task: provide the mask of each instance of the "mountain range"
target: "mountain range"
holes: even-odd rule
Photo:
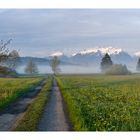
[[[56,56],[60,59],[61,63],[61,65],[73,65],[91,67],[89,66],[96,67],[100,68],[100,64],[101,60],[106,53],[107,53],[110,55],[113,62],[113,63],[118,64],[123,64],[127,65],[127,67],[131,70],[135,71],[136,66],[138,59],[139,55],[140,57],[140,52],[138,52],[133,55],[131,55],[126,52],[120,48],[107,47],[105,48],[96,48],[86,49],[74,54],[70,54],[72,55],[70,56],[65,55],[63,52],[58,51],[51,54],[51,55],[44,58],[32,57],[21,57],[21,65],[26,65],[29,60],[30,59],[31,59],[38,65],[49,65],[51,59],[55,56]]]

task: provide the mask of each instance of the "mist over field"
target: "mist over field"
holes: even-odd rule
[[[57,57],[58,58],[60,62],[60,66],[59,67],[61,71],[61,73],[100,73],[101,71],[101,62],[105,54],[109,54],[110,57],[114,65],[115,64],[119,64],[126,65],[127,68],[132,72],[136,72],[136,67],[138,62],[139,56],[139,54],[135,54],[129,53],[121,48],[107,47],[104,47],[100,48],[95,48],[85,49],[73,54],[71,52],[71,55],[69,56],[63,53],[63,51],[56,51],[51,54],[51,55],[44,57],[41,58],[37,57],[21,57],[21,61],[19,66],[17,70],[18,70],[19,73],[24,73],[24,70],[28,62],[31,60],[37,65],[40,74],[41,73],[52,73],[50,65],[51,60],[55,57]]]
[[[100,67],[88,66],[84,66],[68,65],[62,65],[60,66],[61,72],[61,73],[76,74],[82,74],[99,73],[101,72]],[[39,73],[44,74],[48,73],[52,73],[51,67],[48,65],[39,65],[38,67]],[[17,69],[17,72],[22,74],[26,72],[24,72],[25,66],[25,65],[21,66],[20,65]],[[137,72],[136,71],[135,67],[130,67],[132,66],[128,67],[129,70],[133,72]]]
[[[84,73],[82,74],[87,73],[99,73],[100,71],[100,69],[98,68],[93,67],[95,66],[75,66],[68,65],[64,66],[60,66],[61,72],[62,73],[67,73],[69,74],[74,73],[78,73],[76,74],[80,73]],[[51,67],[49,66],[43,65],[39,65],[41,66],[38,66],[39,73],[45,74],[46,73],[52,73]],[[17,68],[18,73],[24,73],[25,66],[21,66]]]

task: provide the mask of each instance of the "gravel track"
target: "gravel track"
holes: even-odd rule
[[[56,80],[54,80],[51,94],[48,102],[46,106],[42,117],[38,128],[39,131],[69,131],[71,128],[68,121],[68,118],[64,110],[64,106],[62,97],[59,89],[57,85]]]

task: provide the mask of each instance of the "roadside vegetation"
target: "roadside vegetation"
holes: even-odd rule
[[[20,57],[18,52],[17,50],[13,50],[9,49],[8,45],[11,43],[12,39],[8,40],[7,42],[4,42],[2,39],[0,42],[0,77],[18,77],[18,72],[17,74],[16,69],[18,66],[20,61]]]
[[[27,93],[27,92],[35,87],[42,79],[43,78],[38,77],[40,78],[0,78],[0,110],[4,108],[11,103],[15,101],[20,97]]]
[[[52,85],[52,78],[50,78],[52,77],[48,78],[46,84],[40,92],[38,96],[36,97],[32,103],[28,108],[23,117],[19,122],[17,126],[14,130],[15,131],[37,131],[37,129],[39,122],[44,110],[44,108],[48,100],[50,92]]]
[[[140,75],[119,76],[99,75],[80,76],[73,75],[67,76],[69,75],[57,76],[57,80],[66,104],[67,109],[69,113],[70,119],[73,125],[75,131],[80,131],[135,131],[140,131],[140,85]]]

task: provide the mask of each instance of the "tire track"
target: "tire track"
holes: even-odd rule
[[[34,99],[40,91],[45,84],[46,82],[46,80],[42,80],[44,81],[41,81],[37,87],[31,91],[28,91],[30,92],[26,94],[15,102],[9,105],[7,108],[0,112],[0,131],[8,131],[13,130],[13,128],[16,124],[17,120],[23,115],[20,114],[23,114],[31,103],[32,103]]]

